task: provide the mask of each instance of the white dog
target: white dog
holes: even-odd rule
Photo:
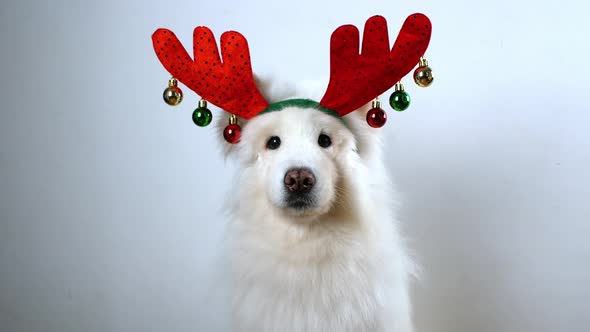
[[[219,49],[210,28],[200,26],[193,31],[193,59],[171,30],[160,28],[152,36],[154,49],[160,61],[173,77],[162,96],[168,105],[178,105],[183,99],[178,80],[203,98],[192,117],[197,126],[207,126],[213,116],[206,107],[207,101],[233,114],[221,123],[226,154],[235,157],[239,164],[239,171],[231,197],[227,252],[232,280],[232,305],[235,330],[242,332],[367,331],[412,332],[408,282],[413,268],[394,222],[391,185],[384,166],[377,135],[386,118],[383,110],[365,104],[395,86],[393,108],[403,111],[410,102],[399,81],[418,64],[413,77],[418,85],[427,87],[432,81],[431,72],[424,57],[431,35],[431,22],[424,14],[416,13],[407,17],[392,47],[389,42],[387,23],[384,17],[376,15],[366,21],[361,44],[360,31],[353,25],[341,25],[332,34],[330,41],[330,79],[323,97],[318,97],[323,88],[304,85],[316,93],[303,93],[291,87],[271,82],[254,82],[247,39],[235,30],[222,33]],[[292,97],[314,98],[320,102]]]
[[[258,115],[246,123],[241,123],[243,129],[240,144],[231,145],[224,142],[226,153],[239,161],[239,172],[235,181],[237,194],[230,195],[233,200],[227,210],[231,211],[227,252],[231,268],[233,321],[234,330],[243,332],[368,331],[411,332],[412,328],[408,284],[413,268],[397,229],[394,216],[391,184],[383,163],[378,133],[385,129],[373,129],[366,124],[365,118],[369,105],[340,119],[317,110],[298,106],[289,106],[280,111]],[[259,81],[258,86],[270,103],[298,93],[295,89]]]

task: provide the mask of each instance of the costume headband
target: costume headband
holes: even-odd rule
[[[425,15],[417,13],[407,17],[392,48],[390,48],[386,19],[381,16],[373,16],[366,21],[361,46],[358,28],[352,25],[343,25],[332,33],[330,47],[330,79],[327,90],[320,102],[302,99],[283,101],[269,105],[255,85],[247,40],[239,32],[229,31],[222,34],[219,48],[210,29],[202,26],[195,28],[193,35],[193,58],[189,55],[172,31],[160,28],[152,36],[153,46],[161,63],[172,76],[163,97],[166,103],[173,106],[181,103],[183,94],[178,85],[178,80],[202,98],[193,114],[193,122],[199,126],[206,126],[212,121],[212,114],[207,108],[207,101],[230,113],[229,125],[224,129],[224,137],[230,143],[237,143],[240,138],[241,129],[237,123],[237,116],[248,120],[259,114],[279,110],[289,105],[300,105],[319,110],[340,118],[373,100],[372,108],[367,114],[367,123],[377,129],[385,124],[387,116],[380,106],[378,96],[395,85],[395,90],[388,101],[395,111],[404,111],[409,107],[410,99],[400,80],[418,64],[413,76],[416,84],[423,87],[429,86],[433,80],[432,72],[424,56],[431,37],[431,22]]]

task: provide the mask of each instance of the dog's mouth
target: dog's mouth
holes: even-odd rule
[[[316,202],[312,195],[308,193],[291,193],[286,197],[285,202],[286,207],[290,209],[294,210],[298,212],[302,212],[316,207]]]

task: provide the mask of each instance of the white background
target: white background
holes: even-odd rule
[[[414,289],[416,325],[419,331],[456,332],[588,331],[590,324],[590,133],[590,109],[588,105],[589,8],[583,1],[406,1],[305,1],[260,3],[248,1],[99,1],[86,3],[65,1],[4,1],[0,13],[0,330],[9,332],[120,331],[217,331],[225,320],[222,306],[209,285],[223,227],[220,205],[231,188],[232,167],[224,165],[212,128],[196,128],[189,119],[198,97],[188,90],[183,105],[171,110],[160,98],[169,76],[156,59],[151,46],[151,33],[160,26],[172,28],[190,50],[192,29],[198,25],[208,25],[217,34],[235,28],[249,38],[254,70],[294,80],[324,78],[328,73],[329,34],[340,24],[351,23],[361,26],[368,17],[379,13],[387,18],[393,36],[409,13],[424,12],[433,20],[433,37],[427,56],[437,76],[434,86],[421,90],[407,79],[407,89],[414,99],[409,112],[391,113],[386,127],[388,164],[403,196],[401,217],[412,247],[423,268],[423,279]]]

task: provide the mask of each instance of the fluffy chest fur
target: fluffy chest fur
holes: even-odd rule
[[[319,229],[303,231],[313,234],[282,234],[287,237],[297,237],[286,245],[275,247],[259,232],[242,229],[233,251],[234,300],[233,305],[237,330],[242,331],[391,331],[390,327],[396,325],[409,325],[403,303],[408,299],[404,291],[405,277],[401,256],[390,246],[386,246],[385,239],[376,234],[368,234],[369,230],[344,231],[327,229],[318,226]],[[284,230],[288,232],[300,233],[300,230]]]

